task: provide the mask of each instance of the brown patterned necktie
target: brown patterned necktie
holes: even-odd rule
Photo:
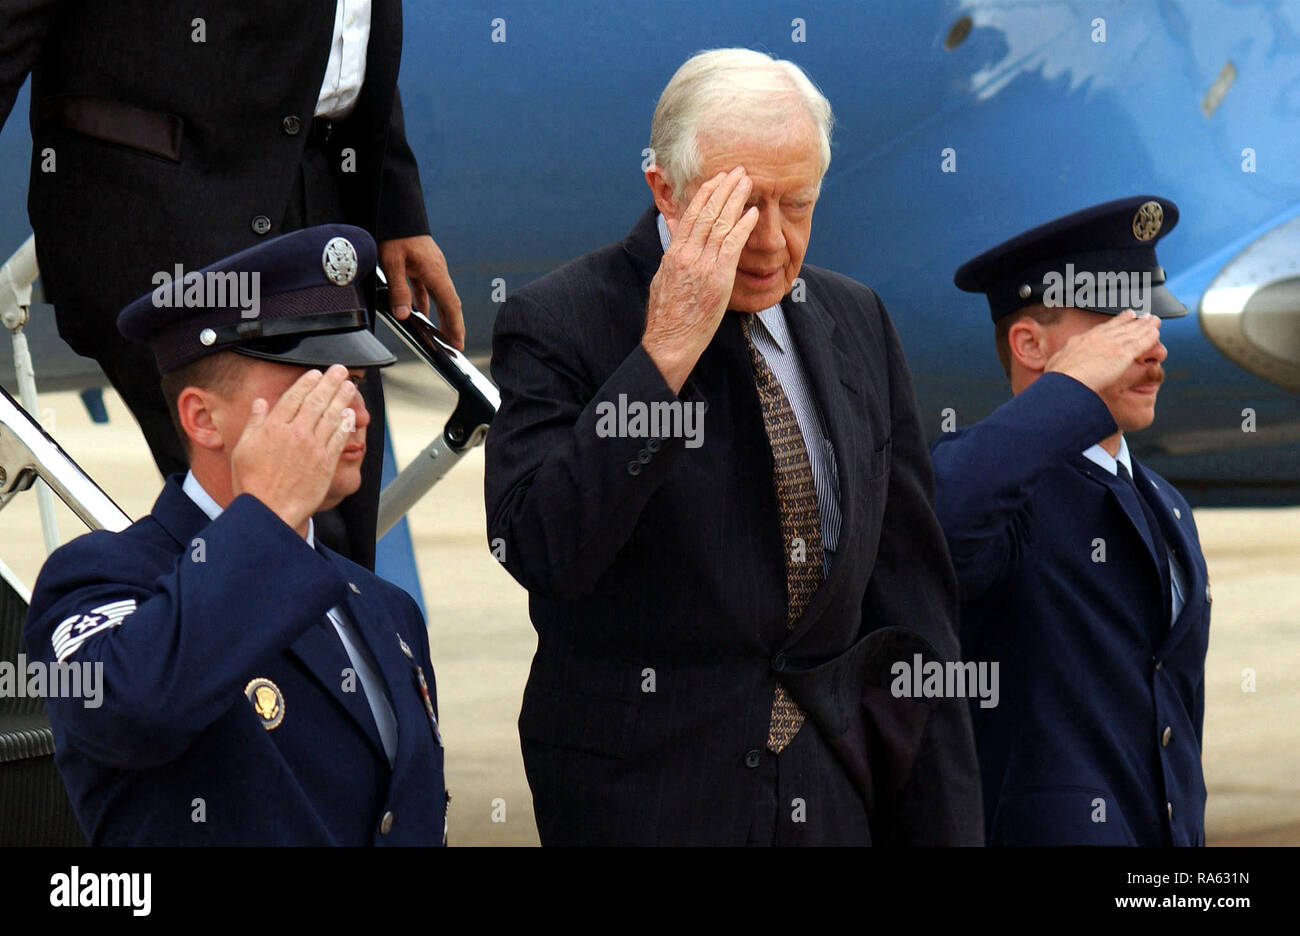
[[[742,327],[749,349],[766,430],[774,462],[774,482],[785,554],[787,595],[787,631],[791,630],[808,605],[823,577],[823,551],[820,516],[816,488],[802,433],[786,394],[750,336],[753,315],[743,314]],[[804,722],[806,714],[778,682],[773,699],[767,744],[768,750],[778,753],[790,743]]]

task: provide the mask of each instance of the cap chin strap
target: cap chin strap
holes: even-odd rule
[[[291,336],[298,337],[315,334],[344,332],[368,328],[368,315],[366,309],[356,309],[318,313],[308,316],[277,319],[253,319],[226,326],[212,327],[216,339],[208,347],[214,351],[231,344],[240,344],[250,341]]]
[[[1042,281],[1042,277],[1037,277],[1035,282],[1022,284],[1016,293],[1016,297],[1019,302],[1018,308],[1042,302],[1048,288]],[[1139,275],[1150,274],[1152,289],[1163,285],[1167,278],[1163,267],[1157,266],[1150,270],[1116,271],[1075,270],[1076,277],[1081,273],[1086,273],[1093,277],[1095,283],[1102,274],[1111,275],[1116,272],[1120,272],[1124,275],[1135,274]],[[1106,313],[1113,311],[1112,307],[1095,305],[1086,306],[1075,305],[1071,306],[1087,311],[1096,311]]]

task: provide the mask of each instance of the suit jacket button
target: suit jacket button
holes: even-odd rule
[[[1162,747],[1167,746],[1172,736],[1172,730],[1171,726],[1166,726],[1162,734],[1161,741]]]
[[[754,749],[747,752],[745,756],[745,765],[749,768],[757,768],[761,761],[762,756],[760,750]]]
[[[642,467],[640,461],[633,460],[628,463],[627,468],[628,474],[635,477],[641,473]]]
[[[779,672],[785,670],[786,659],[783,652],[778,652],[772,661],[772,667],[774,670]]]
[[[282,128],[285,133],[292,136],[296,135],[300,132],[302,125],[300,118],[293,115],[283,117],[282,124]]]
[[[1156,671],[1160,671],[1163,665],[1163,661],[1157,660],[1154,667]]]
[[[251,222],[251,227],[254,233],[260,235],[266,235],[271,229],[271,222],[268,216],[262,215],[256,215]]]
[[[382,817],[379,828],[380,834],[385,836],[389,834],[393,825],[394,817],[392,811],[386,811]]]
[[[1167,813],[1170,820],[1172,820],[1173,814],[1173,806],[1170,800],[1167,804]]]

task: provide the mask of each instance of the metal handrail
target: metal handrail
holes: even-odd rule
[[[0,509],[18,493],[36,484],[44,543],[47,555],[60,545],[51,491],[56,494],[92,529],[124,529],[131,521],[89,477],[30,416],[39,410],[33,364],[25,333],[32,296],[32,286],[39,275],[34,236],[30,236],[0,268],[0,322],[12,332],[15,370],[22,406],[0,387],[0,496]]]
[[[120,531],[130,525],[131,519],[76,463],[4,389],[0,387],[0,510],[17,494],[27,489],[39,478],[90,528]]]
[[[377,271],[376,313],[417,357],[432,368],[457,394],[457,404],[440,434],[381,491],[376,535],[381,537],[393,526],[471,449],[484,441],[490,424],[500,406],[500,395],[494,384],[451,344],[427,316],[415,310],[399,321],[389,308],[387,284],[381,271]]]

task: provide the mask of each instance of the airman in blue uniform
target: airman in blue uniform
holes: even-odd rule
[[[158,289],[124,309],[118,327],[127,337],[151,345],[191,465],[188,474],[170,476],[151,513],[120,533],[90,532],[51,555],[36,584],[24,633],[29,658],[102,665],[102,699],[93,707],[78,699],[48,699],[58,765],[78,818],[92,844],[239,845],[437,845],[445,842],[446,799],[433,670],[423,616],[409,595],[314,541],[311,516],[358,489],[369,417],[356,384],[395,359],[371,333],[360,284],[374,269],[376,247],[361,228],[331,225],[298,231],[251,248],[194,273],[160,277]]]
[[[972,704],[989,844],[1204,845],[1205,788],[1200,760],[1211,591],[1192,511],[1175,487],[1133,458],[1125,436],[1151,424],[1167,351],[1159,338],[1161,320],[1184,315],[1186,310],[1165,287],[1154,246],[1178,221],[1177,207],[1165,198],[1141,196],[1094,206],[1021,234],[964,264],[954,275],[960,289],[987,294],[999,352],[1015,396],[982,421],[939,438],[932,450],[937,485],[936,506],[960,581],[963,658],[999,663],[1000,701],[993,708]]]

